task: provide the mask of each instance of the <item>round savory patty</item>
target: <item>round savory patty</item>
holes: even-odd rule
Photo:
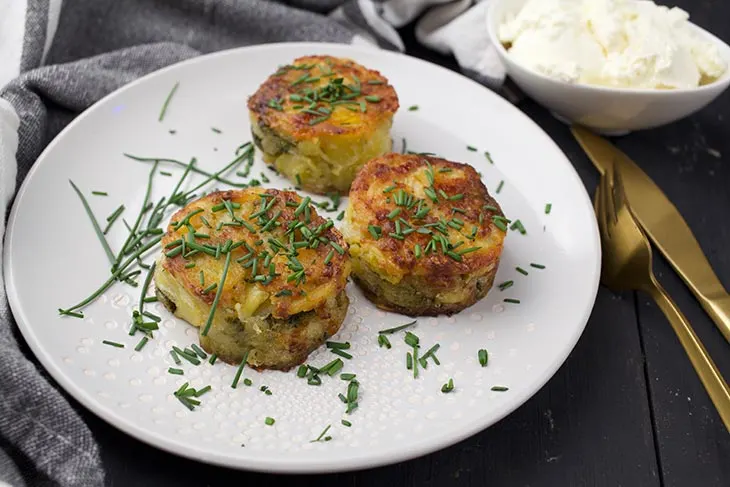
[[[507,222],[497,202],[490,196],[479,175],[471,166],[438,158],[418,155],[389,154],[369,161],[361,170],[352,185],[343,233],[350,246],[354,278],[373,302],[382,308],[414,316],[456,313],[473,304],[486,295],[492,285],[498,268]]]
[[[270,76],[248,100],[252,131],[254,141],[264,154],[264,159],[299,187],[319,194],[336,193],[346,194],[358,170],[370,159],[391,151],[390,129],[393,117],[399,106],[395,90],[379,72],[367,68],[348,59],[325,56],[308,56],[294,60],[291,65],[281,66],[277,72]]]
[[[158,297],[175,315],[200,328],[200,342],[204,349],[229,363],[240,363],[243,356],[252,367],[285,370],[303,362],[310,353],[338,330],[344,319],[348,305],[345,287],[351,269],[346,242],[330,221],[318,215],[308,198],[302,199],[294,192],[257,188],[215,192],[190,203],[174,215],[162,241],[163,251],[158,260],[154,277]]]

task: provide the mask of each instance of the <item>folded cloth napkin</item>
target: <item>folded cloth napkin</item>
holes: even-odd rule
[[[444,54],[453,54],[465,73],[493,88],[501,84],[505,75],[485,32],[486,1],[456,0],[245,0],[14,0],[0,3],[0,86],[6,85],[0,92],[0,216],[0,237],[4,234],[6,213],[16,188],[46,145],[77,115],[105,95],[139,77],[170,64],[208,52],[245,45],[290,41],[322,41],[373,45],[401,51],[405,50],[397,29],[417,19],[416,32],[417,41]],[[5,377],[0,386],[0,482],[18,487],[28,485],[92,486],[104,484],[104,473],[97,444],[86,425],[33,359],[26,356],[18,347],[19,338],[2,285],[0,289],[0,369]]]

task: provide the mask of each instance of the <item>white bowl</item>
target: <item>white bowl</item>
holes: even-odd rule
[[[730,68],[721,78],[710,84],[695,88],[666,90],[618,88],[569,83],[551,78],[523,66],[514,60],[500,42],[497,34],[499,26],[507,14],[518,12],[527,0],[492,0],[488,10],[487,21],[488,35],[495,46],[509,76],[526,94],[567,122],[580,124],[604,133],[617,134],[660,126],[686,117],[704,107],[721,94],[730,84]],[[722,57],[730,61],[730,46],[703,29],[693,25],[701,36],[717,45]]]

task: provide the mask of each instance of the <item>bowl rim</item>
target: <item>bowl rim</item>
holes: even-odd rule
[[[677,88],[667,89],[645,88],[617,87],[584,83],[571,83],[551,77],[527,67],[512,58],[497,37],[497,9],[512,0],[492,0],[487,9],[486,21],[487,33],[499,56],[505,64],[512,64],[533,76],[558,87],[569,87],[597,93],[645,95],[670,97],[678,95],[719,91],[722,92],[730,86],[730,45],[710,32],[688,20],[690,27],[707,40],[715,44],[720,51],[727,64],[726,70],[721,77],[708,84],[690,88]]]

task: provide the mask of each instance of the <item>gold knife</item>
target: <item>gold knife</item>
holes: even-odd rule
[[[715,274],[691,230],[677,209],[660,189],[639,166],[626,155],[606,140],[583,127],[573,126],[570,130],[602,176],[613,163],[621,172],[627,199],[631,202],[633,213],[654,244],[670,263],[675,270],[689,287],[726,339],[730,342],[730,296]]]

